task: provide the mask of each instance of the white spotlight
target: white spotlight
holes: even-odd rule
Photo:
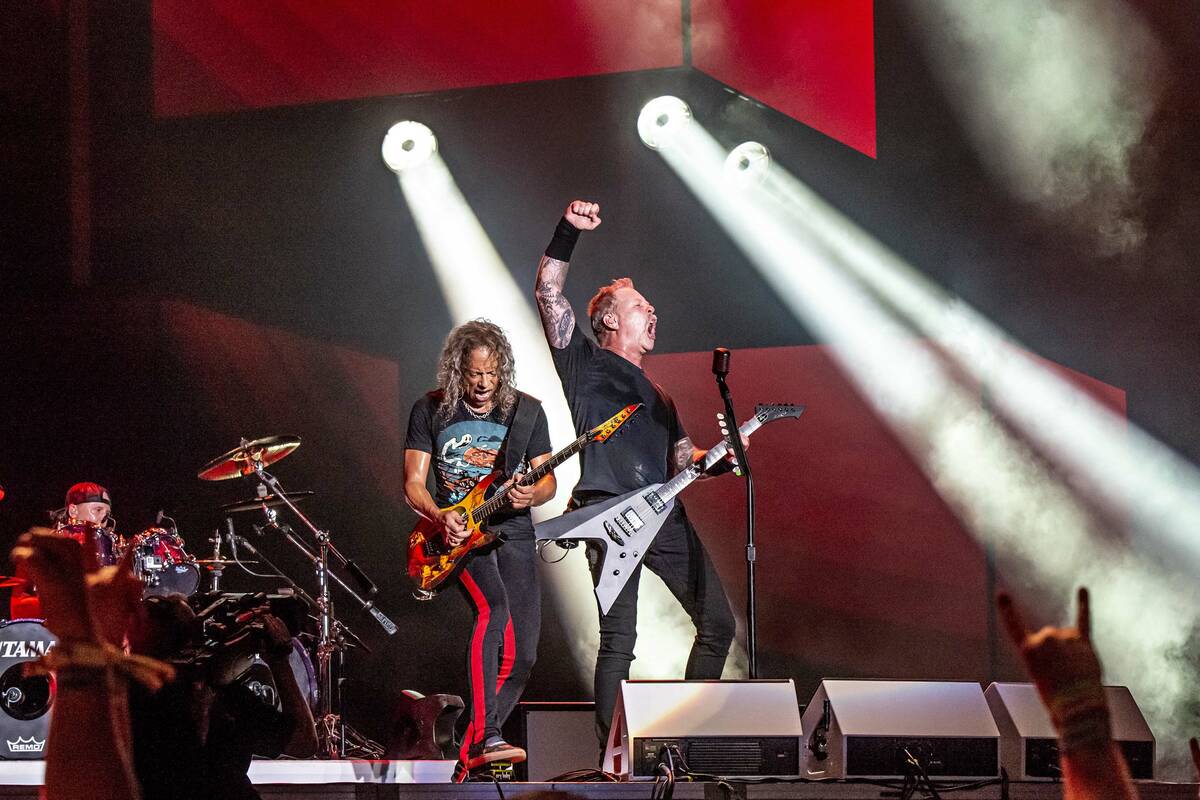
[[[402,121],[392,126],[385,136],[382,146],[382,157],[388,168],[397,173],[417,165],[425,161],[437,151],[437,140],[432,131],[425,125],[415,121]]]
[[[692,122],[692,114],[688,105],[683,101],[673,96],[661,96],[646,103],[639,116],[637,125],[640,138],[650,149],[658,149]]]
[[[760,143],[752,141],[748,141],[737,146],[730,152],[724,163],[724,172],[726,179],[733,182],[737,185],[747,185],[761,180],[770,166],[770,154],[768,149]]]

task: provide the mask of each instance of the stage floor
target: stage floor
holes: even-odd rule
[[[444,800],[518,797],[539,791],[556,790],[572,793],[587,800],[630,800],[651,797],[654,785],[650,782],[610,783],[473,783],[456,785],[448,782],[453,761],[293,761],[255,761],[250,774],[264,800]],[[745,783],[732,780],[725,782],[676,782],[674,797],[683,800],[879,800],[897,793],[876,785],[843,782]],[[39,761],[0,761],[0,798],[7,800],[36,800],[44,765]],[[1198,785],[1142,781],[1137,787],[1142,800],[1197,800]],[[1009,800],[1062,800],[1061,785],[1047,782],[1011,782],[1009,788]],[[941,791],[941,795],[958,799],[1001,800],[999,785],[966,791]]]

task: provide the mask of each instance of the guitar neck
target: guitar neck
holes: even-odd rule
[[[656,493],[663,503],[668,501],[678,494],[709,469],[718,463],[729,451],[729,444],[723,440],[708,450],[702,460],[694,463],[684,470],[678,473],[659,488]],[[748,437],[763,424],[757,416],[753,416],[740,426],[738,430],[740,434]]]
[[[566,447],[560,450],[540,465],[524,475],[518,483],[522,486],[529,486],[534,484],[567,460],[581,451],[589,442],[589,433],[584,433]],[[505,486],[499,490],[487,501],[471,512],[471,516],[477,525],[482,525],[490,515],[503,506],[506,496],[512,486]]]

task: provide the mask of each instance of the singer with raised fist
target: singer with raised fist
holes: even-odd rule
[[[581,454],[581,479],[572,492],[571,508],[578,508],[665,480],[703,456],[685,431],[670,396],[643,373],[642,360],[655,346],[658,319],[654,307],[625,276],[599,288],[587,307],[593,341],[581,328],[563,292],[571,256],[581,231],[595,230],[601,223],[599,204],[576,199],[567,208],[538,267],[535,296],[543,327],[577,432],[587,431],[611,415],[611,409],[634,403],[645,403],[645,409],[626,424],[625,431],[601,448],[590,448]],[[735,622],[721,581],[683,506],[678,501],[645,555],[644,565],[660,577],[688,614],[697,630],[684,675],[689,679],[719,679],[735,632]],[[636,640],[639,565],[610,609],[600,617],[600,642],[594,681],[598,737],[604,746],[620,681],[628,678]],[[588,556],[595,581],[602,554],[599,545],[588,542]]]

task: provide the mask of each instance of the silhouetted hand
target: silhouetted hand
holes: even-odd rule
[[[1085,687],[1102,691],[1101,666],[1090,639],[1090,613],[1088,590],[1082,586],[1077,593],[1077,618],[1075,627],[1061,628],[1046,626],[1036,632],[1029,632],[1020,613],[1009,595],[1001,594],[998,599],[1000,614],[1010,638],[1020,651],[1029,673],[1047,706],[1065,693],[1075,693]]]
[[[46,528],[32,528],[20,537],[10,556],[18,572],[28,574],[38,588],[39,596],[47,627],[61,641],[99,642],[99,635],[88,612],[87,593],[84,568],[83,549],[77,541]]]

